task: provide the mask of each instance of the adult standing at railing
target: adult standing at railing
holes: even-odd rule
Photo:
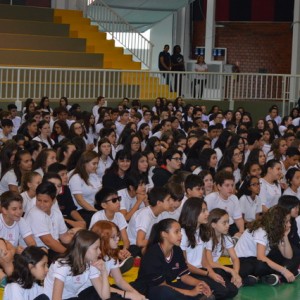
[[[202,99],[203,91],[206,84],[206,77],[204,74],[203,74],[196,75],[196,78],[194,78],[194,84],[193,97],[196,98]],[[200,56],[197,57],[197,61],[195,65],[194,70],[196,72],[203,73],[208,72],[208,67],[204,60],[204,57],[200,55]],[[200,89],[198,93],[196,93],[197,85],[199,85],[199,89]]]
[[[161,71],[170,71],[171,69],[171,56],[169,52],[169,45],[165,45],[163,51],[162,50],[159,54],[159,59],[158,64],[160,72]],[[169,84],[169,74],[165,73],[163,73],[163,77],[166,78],[166,84]]]
[[[181,48],[179,45],[175,45],[173,49],[173,53],[171,57],[171,71],[182,72],[186,71],[185,70],[184,59],[183,55],[181,55]],[[174,77],[174,91],[177,92],[178,90],[178,96],[181,96],[181,91],[182,75],[180,74],[175,74]]]

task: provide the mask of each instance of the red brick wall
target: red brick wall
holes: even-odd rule
[[[222,22],[225,28],[216,28],[215,47],[222,47],[227,48],[227,61],[232,64],[238,61],[240,64],[240,72],[257,72],[261,69],[266,69],[268,73],[272,73],[283,74],[290,73],[292,38],[292,31],[290,23],[234,22]],[[205,22],[201,21],[194,21],[193,44],[193,54],[195,46],[205,46]]]

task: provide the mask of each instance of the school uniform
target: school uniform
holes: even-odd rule
[[[102,182],[102,177],[104,176],[106,169],[110,168],[111,164],[112,166],[113,160],[110,158],[112,157],[107,157],[107,160],[104,162],[100,157],[98,165],[96,172],[101,182]]]
[[[26,289],[24,288],[19,284],[15,282],[6,285],[4,292],[3,300],[10,300],[14,299],[19,300],[33,300],[38,299],[43,300],[48,299],[46,295],[44,293],[44,288],[36,283],[34,283],[32,287],[30,289]]]
[[[34,238],[38,247],[44,247],[48,248],[39,237],[50,234],[55,240],[59,240],[59,236],[67,232],[67,228],[64,221],[63,217],[60,211],[55,208],[51,207],[51,214],[49,215],[42,211],[38,207],[34,206],[30,211],[26,217],[26,220],[30,227],[34,236]]]
[[[13,169],[7,171],[2,178],[0,182],[0,194],[1,196],[4,192],[9,191],[9,185],[13,185],[18,187],[19,185],[17,181],[17,178],[15,173]]]
[[[229,233],[232,237],[238,230],[234,222],[234,220],[242,218],[242,214],[240,206],[240,204],[237,197],[234,195],[229,196],[227,200],[223,199],[218,192],[213,192],[206,196],[205,197],[205,202],[206,200],[208,210],[210,211],[215,208],[218,208],[223,209],[228,213],[229,217],[229,226],[230,224]]]
[[[127,188],[123,189],[118,191],[118,196],[122,197],[121,198],[120,206],[120,210],[126,210],[127,212],[131,211],[131,210],[137,201],[137,200],[136,196],[132,197],[129,195],[128,190]],[[139,207],[140,210],[142,208],[146,206],[145,205],[144,202],[142,202]]]
[[[182,237],[180,248],[186,253],[186,261],[191,265],[199,269],[202,269],[202,260],[203,256],[206,246],[206,242],[203,241],[199,235],[199,229],[197,229],[195,234],[196,244],[194,248],[191,247],[190,242],[187,236],[184,228],[181,229]],[[238,291],[236,287],[232,283],[231,285],[230,279],[226,280],[226,287],[223,286],[219,283],[210,278],[211,277],[191,273],[191,277],[192,276],[207,283],[214,292],[215,299],[221,299],[232,298],[236,295]]]
[[[44,282],[44,293],[52,300],[53,287],[55,279],[59,279],[60,281],[64,282],[64,286],[62,296],[63,300],[71,298],[76,298],[89,284],[89,280],[97,278],[101,275],[100,274],[99,270],[92,266],[87,266],[86,270],[82,274],[74,276],[72,275],[70,266],[66,264],[62,264],[60,259],[55,262],[51,264],[50,268]]]
[[[262,202],[262,205],[266,206],[268,209],[278,204],[278,201],[281,195],[281,188],[279,184],[278,185],[274,183],[272,184],[268,183],[265,179],[261,178],[259,180],[261,184],[260,192],[259,196]]]
[[[252,196],[244,195],[239,199],[241,211],[244,215],[244,218],[246,222],[251,222],[255,220],[256,218],[256,214],[262,213],[262,205],[261,200],[259,196],[255,196],[255,197],[254,201],[251,197]]]
[[[2,239],[9,241],[16,248],[19,244],[19,238],[23,239],[33,234],[31,230],[30,227],[24,218],[20,218],[20,220],[16,222],[15,222],[11,225],[7,225],[4,220],[3,218],[3,214],[0,214],[0,235]]]
[[[297,189],[297,192],[295,192],[289,187],[283,192],[283,196],[284,195],[296,196],[300,202],[300,188]]]
[[[34,205],[35,207],[36,201],[36,197],[30,198],[26,190],[25,192],[21,193],[21,194],[23,201],[23,207],[24,215],[27,215],[30,210]]]
[[[112,220],[108,219],[106,215],[104,210],[101,210],[93,214],[90,225],[89,229],[98,221],[103,220],[112,222],[116,225],[117,225],[120,231],[126,228],[127,227],[127,223],[125,218],[123,214],[119,212],[116,212]]]
[[[193,289],[194,287],[185,284],[178,280],[182,276],[189,274],[189,271],[184,258],[182,251],[177,245],[172,248],[171,257],[166,258],[159,244],[155,244],[149,248],[142,258],[137,280],[131,285],[141,293],[146,295],[149,300],[153,300],[162,299],[166,300],[177,299],[181,300],[192,299],[200,299],[199,295],[192,297],[187,297],[168,286],[160,286],[165,281],[168,285],[184,289]]]

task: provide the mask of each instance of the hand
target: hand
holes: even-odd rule
[[[225,282],[222,276],[214,272],[210,272],[209,275],[210,278],[219,283],[225,287]]]
[[[140,294],[136,291],[132,291],[134,292],[126,292],[126,298],[128,298],[132,300],[145,300],[146,298],[145,296]]]
[[[123,248],[124,249],[120,250],[118,256],[120,260],[123,260],[130,256],[131,256],[131,254],[127,249]]]
[[[231,282],[238,288],[240,288],[242,285],[242,280],[238,273],[233,270],[232,275]]]
[[[98,260],[94,262],[89,263],[96,268],[101,272],[101,276],[104,273],[108,274],[107,273],[107,271],[105,266],[105,262],[101,259]]]
[[[193,288],[195,289],[189,290],[189,295],[187,296],[191,296],[193,297],[204,293],[203,291],[203,287],[200,283],[198,284]]]
[[[282,274],[286,279],[288,282],[292,282],[295,281],[295,276],[287,269],[286,268],[284,272],[282,272]]]
[[[199,285],[201,285],[203,290],[202,293],[206,296],[208,297],[212,295],[212,292],[210,288],[205,282],[201,281],[200,280]]]

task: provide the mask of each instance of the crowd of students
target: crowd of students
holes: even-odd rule
[[[222,111],[214,105],[208,113],[205,105],[187,104],[179,97],[172,101],[157,97],[153,107],[126,98],[115,108],[105,106],[105,98],[100,96],[91,112],[83,111],[78,104],[69,105],[67,97],[60,98],[59,107],[51,108],[49,97],[43,97],[38,105],[33,99],[27,99],[21,117],[17,115],[17,108],[13,103],[0,112],[1,127],[0,138],[0,197],[1,203],[0,226],[0,286],[5,287],[4,300],[18,299],[55,300],[88,299],[130,299],[134,300],[155,299],[227,299],[236,296],[241,286],[254,285],[260,281],[274,286],[280,282],[292,282],[297,278],[300,261],[300,228],[299,207],[300,185],[300,138],[299,127],[300,116],[298,108],[293,108],[289,116],[280,117],[277,105],[272,106],[265,118],[253,122],[251,114],[241,107],[234,111]],[[132,266],[135,257],[141,258],[137,279],[132,284],[125,281],[121,274]],[[229,256],[232,265],[224,265],[219,262],[220,256]],[[109,284],[108,276],[114,277],[114,285]]]

